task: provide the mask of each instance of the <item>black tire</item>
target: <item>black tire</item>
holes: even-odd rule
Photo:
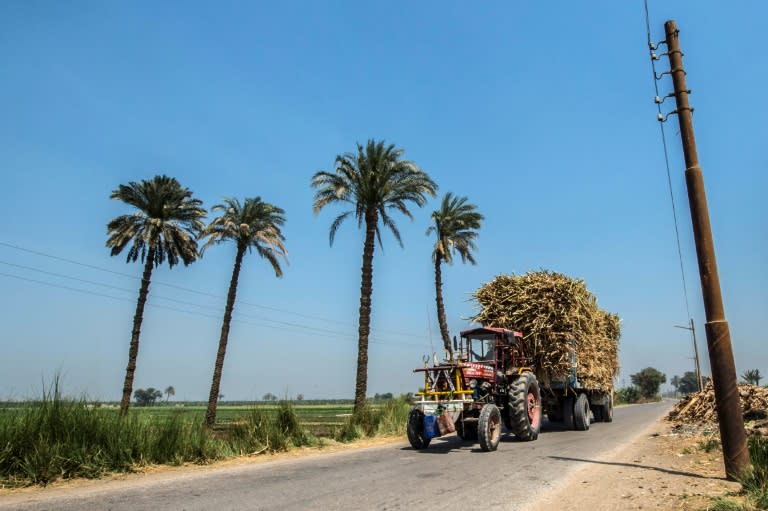
[[[586,394],[580,393],[575,402],[573,415],[574,417],[574,428],[578,431],[585,431],[589,429],[590,423],[590,409],[589,400]]]
[[[608,403],[602,407],[602,418],[603,422],[607,422],[609,423],[613,421],[613,397],[611,394],[608,398]]]
[[[602,405],[595,405],[590,407],[591,410],[594,418],[595,423],[596,422],[603,422],[603,411],[605,407]]]
[[[534,374],[526,371],[509,384],[508,390],[509,402],[509,429],[522,441],[532,441],[537,439],[540,431],[542,419],[540,387]]]
[[[425,437],[424,432],[424,415],[422,411],[417,408],[413,408],[409,414],[407,425],[407,437],[412,447],[417,450],[426,449],[429,444],[431,439]]]
[[[501,415],[499,409],[493,404],[485,404],[481,410],[478,422],[478,434],[480,446],[482,450],[487,452],[496,450],[500,440],[502,427],[501,420]]]
[[[561,415],[563,419],[564,426],[569,429],[574,429],[574,396],[565,396],[562,400],[561,404],[561,408],[562,412]]]
[[[476,441],[478,437],[478,423],[475,421],[464,421],[463,415],[462,417],[461,415],[455,424],[457,436],[465,441]]]

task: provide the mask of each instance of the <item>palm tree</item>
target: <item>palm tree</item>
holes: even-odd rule
[[[196,236],[205,224],[200,220],[207,215],[201,201],[193,198],[190,190],[181,186],[175,178],[158,175],[151,179],[119,186],[111,195],[111,199],[119,200],[137,209],[133,214],[118,216],[107,224],[108,239],[105,246],[111,249],[111,256],[119,255],[127,245],[132,244],[127,255],[127,262],[134,262],[141,257],[144,267],[134,319],[120,411],[121,415],[125,415],[129,407],[139,345],[140,331],[153,268],[162,265],[166,260],[171,268],[180,261],[187,265],[198,258]]]
[[[246,252],[255,249],[256,253],[270,263],[277,277],[283,276],[279,258],[286,258],[286,252],[283,244],[284,238],[281,228],[285,221],[284,210],[257,198],[246,198],[242,204],[235,198],[225,198],[224,203],[215,205],[211,211],[222,211],[221,215],[214,219],[204,230],[201,237],[209,239],[203,247],[203,251],[210,246],[232,240],[236,245],[236,255],[227,298],[206,416],[206,425],[211,428],[215,422],[223,365],[242,261]]]
[[[457,197],[448,192],[442,199],[440,209],[433,212],[431,217],[435,223],[427,229],[426,234],[436,233],[437,239],[432,253],[432,257],[435,268],[435,279],[436,301],[438,320],[445,349],[448,353],[452,353],[449,333],[447,325],[442,294],[442,286],[441,265],[444,260],[448,265],[452,265],[454,252],[458,252],[464,263],[477,264],[471,252],[476,249],[475,240],[484,217],[476,211],[476,206],[467,202],[467,197]]]
[[[762,378],[759,369],[751,369],[745,371],[741,376],[744,382],[758,386],[759,386],[759,382]]]
[[[332,246],[337,230],[343,221],[353,215],[357,219],[358,227],[365,227],[365,238],[363,250],[360,305],[359,309],[358,350],[354,411],[357,415],[364,409],[367,385],[368,343],[370,324],[374,247],[376,238],[381,243],[380,223],[391,231],[402,247],[402,242],[398,228],[390,215],[391,210],[397,211],[412,219],[408,206],[409,202],[421,207],[426,203],[427,195],[434,196],[438,186],[413,162],[401,159],[404,150],[380,141],[369,140],[365,146],[357,143],[357,151],[338,155],[335,160],[335,172],[319,171],[312,177],[311,186],[316,189],[313,202],[313,209],[316,215],[326,206],[333,203],[344,203],[352,207],[335,218],[330,227],[329,240]]]
[[[173,386],[169,386],[165,389],[164,393],[166,394],[166,402],[168,402],[168,401],[171,396],[175,396],[175,389]]]

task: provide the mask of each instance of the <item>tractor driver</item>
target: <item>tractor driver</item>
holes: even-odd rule
[[[481,357],[478,353],[471,351],[473,357],[475,362],[486,361],[495,361],[495,342],[496,341],[492,340],[485,341],[486,350],[484,356]],[[481,347],[482,350],[482,344]]]
[[[487,343],[487,349],[484,358],[484,360],[490,361],[494,361],[495,359],[495,341],[493,340],[488,340]]]

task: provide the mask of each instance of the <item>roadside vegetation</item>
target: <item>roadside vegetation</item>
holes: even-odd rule
[[[749,439],[748,445],[750,457],[751,469],[739,479],[743,490],[737,495],[716,499],[711,507],[706,508],[712,511],[747,511],[768,510],[768,438],[758,435],[752,435]],[[720,442],[711,440],[700,445],[700,449],[706,452],[714,448],[721,449]]]
[[[364,414],[352,416],[352,403],[344,405],[295,405],[288,401],[280,401],[268,406],[240,406],[228,411],[226,418],[212,430],[205,424],[206,406],[192,407],[154,406],[136,409],[128,416],[121,416],[117,407],[95,406],[83,399],[78,400],[62,397],[55,384],[39,401],[30,401],[17,406],[0,408],[0,488],[47,484],[58,479],[97,478],[111,472],[131,472],[149,465],[179,465],[187,463],[205,464],[232,457],[280,452],[299,447],[324,446],[331,439],[351,441],[362,437],[384,435],[401,435],[405,428],[409,400],[404,397],[367,405]],[[330,416],[335,422],[323,422]]]

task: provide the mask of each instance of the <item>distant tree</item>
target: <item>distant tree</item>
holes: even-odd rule
[[[303,401],[304,399],[304,395],[302,393],[298,393],[300,394],[297,394],[296,399],[298,401]]]
[[[157,399],[162,397],[163,393],[159,390],[151,387],[147,389],[137,389],[134,393],[134,398],[138,406],[149,406],[154,405]]]
[[[762,378],[759,369],[751,369],[745,371],[741,376],[744,382],[750,384],[754,385],[759,386],[759,382]]]
[[[335,172],[319,171],[312,176],[311,185],[316,191],[312,202],[315,215],[328,205],[342,203],[350,208],[335,218],[330,227],[329,240],[332,246],[338,227],[348,218],[354,217],[365,232],[362,258],[358,336],[358,352],[355,391],[354,414],[362,413],[366,403],[368,351],[372,305],[374,252],[376,241],[381,245],[381,226],[389,229],[402,247],[400,232],[390,214],[394,210],[412,219],[408,206],[413,203],[420,208],[426,204],[428,196],[434,196],[437,189],[435,182],[412,161],[401,159],[404,150],[382,141],[369,140],[365,146],[358,143],[356,151],[337,156],[335,162]]]
[[[674,387],[675,396],[677,396],[678,390],[680,385],[680,381],[681,379],[679,376],[675,375],[670,381],[671,385]]]
[[[218,401],[224,400],[222,399],[226,396],[222,393],[219,393],[218,396]]]
[[[637,386],[642,397],[648,399],[655,397],[659,392],[660,385],[666,382],[666,376],[655,368],[648,367],[630,376],[632,383]]]
[[[172,386],[168,386],[165,390],[164,392],[166,396],[166,402],[168,401],[171,396],[175,396],[175,388]]]
[[[121,415],[128,414],[138,353],[140,332],[153,268],[162,265],[166,260],[171,268],[180,261],[186,266],[195,261],[198,257],[196,237],[204,225],[201,220],[206,214],[201,201],[193,198],[190,190],[181,186],[176,179],[163,175],[158,175],[151,179],[119,186],[111,195],[111,199],[119,200],[135,208],[133,213],[116,217],[107,224],[108,236],[106,246],[111,249],[111,256],[117,256],[131,243],[126,262],[136,262],[140,257],[144,267],[134,318],[120,410]]]
[[[393,399],[393,395],[390,391],[390,393],[381,393],[383,394],[376,393],[374,396],[374,401],[384,401]]]
[[[678,390],[680,393],[685,395],[696,392],[699,390],[697,378],[695,372],[691,371],[686,371],[679,381]]]
[[[206,416],[206,425],[211,428],[215,423],[217,403],[232,314],[234,307],[242,262],[246,252],[253,250],[270,263],[277,277],[283,276],[279,258],[286,258],[286,252],[283,244],[284,238],[281,228],[285,221],[284,209],[262,201],[260,197],[245,199],[243,203],[234,198],[225,198],[223,203],[213,206],[212,211],[222,212],[203,230],[202,237],[209,238],[202,249],[231,240],[236,246],[235,259],[229,287],[213,374]]]
[[[277,396],[269,392],[265,394],[264,394],[262,398],[263,401],[275,401],[278,399]]]
[[[476,249],[475,240],[484,217],[477,210],[476,206],[467,202],[467,197],[458,197],[449,192],[443,198],[439,209],[433,212],[431,216],[434,224],[426,230],[427,236],[435,232],[436,239],[432,253],[432,258],[434,265],[436,306],[439,326],[445,349],[448,353],[452,353],[452,347],[445,312],[442,290],[442,273],[441,266],[443,262],[452,266],[455,252],[459,254],[463,263],[477,264],[471,251]]]

